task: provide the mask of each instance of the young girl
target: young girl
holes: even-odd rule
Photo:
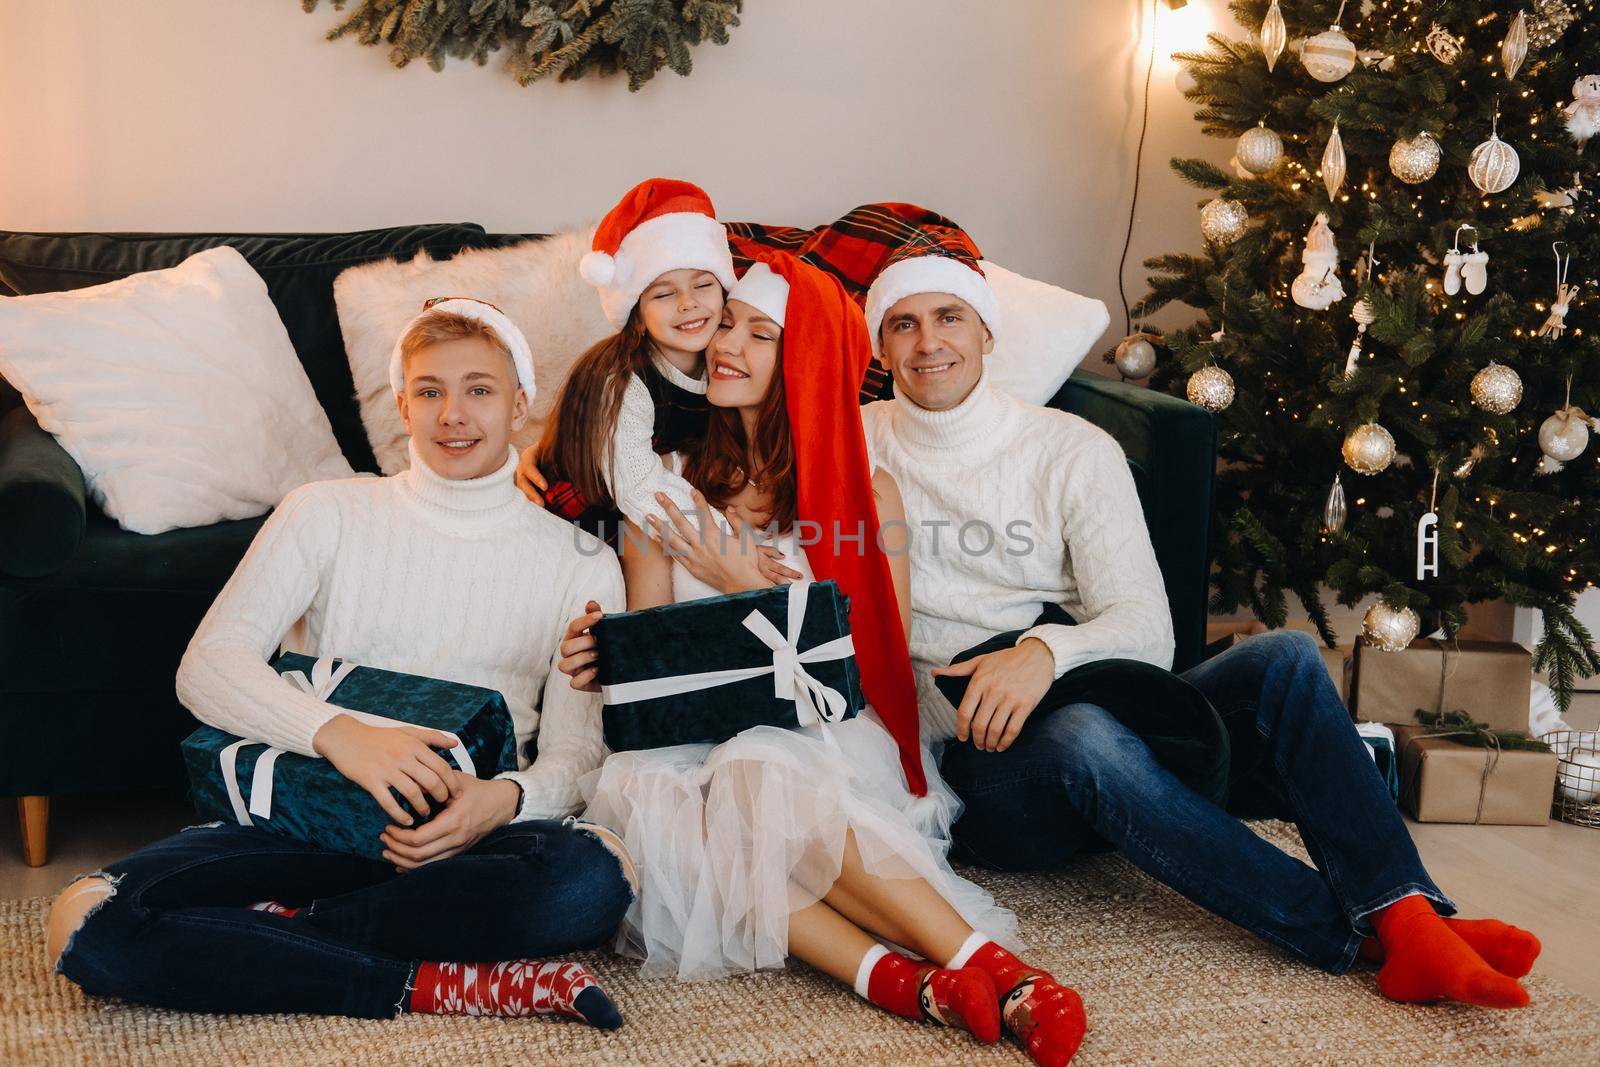
[[[955,875],[944,858],[958,802],[941,780],[926,778],[907,649],[909,572],[903,507],[892,476],[869,468],[856,395],[871,352],[862,315],[834,279],[784,253],[765,253],[731,292],[710,355],[708,431],[693,452],[670,460],[696,488],[696,505],[730,510],[755,526],[778,530],[776,542],[808,579],[833,578],[850,598],[858,664],[871,709],[844,723],[801,729],[754,728],[727,742],[614,754],[584,784],[588,817],[619,829],[641,875],[641,897],[629,911],[619,945],[645,959],[645,971],[694,979],[780,965],[791,953],[896,1014],[966,1029],[985,1042],[997,1040],[1003,1023],[1042,1064],[1066,1063],[1081,1039],[1085,1023],[1077,994],[1020,961],[991,938],[1009,938],[1015,920],[978,887]],[[667,507],[669,525],[649,519],[662,540],[623,537],[623,568],[630,610],[767,585],[750,559],[714,550],[675,508]],[[593,607],[569,626],[561,667],[579,688],[594,688],[596,651],[587,629],[600,615]],[[802,522],[822,531],[817,544],[800,544],[796,531]],[[879,939],[913,950],[921,960],[888,950]]]

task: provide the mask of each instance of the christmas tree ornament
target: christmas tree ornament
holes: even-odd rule
[[[1126,336],[1118,345],[1115,351],[1114,363],[1124,380],[1136,380],[1148,377],[1155,367],[1157,356],[1153,343],[1155,336],[1141,331]]]
[[[1589,140],[1600,132],[1600,73],[1580,77],[1574,82],[1573,89],[1574,100],[1564,108],[1564,119],[1567,130],[1581,151]]]
[[[1461,291],[1463,280],[1467,282],[1469,293],[1480,294],[1486,286],[1486,274],[1487,254],[1479,250],[1476,241],[1476,228],[1469,224],[1462,224],[1455,230],[1455,241],[1453,247],[1445,253],[1443,263],[1445,270],[1442,287],[1446,295],[1455,296]],[[1471,253],[1463,253],[1459,247],[1460,232],[1464,229],[1472,230],[1474,235]]]
[[[1283,52],[1287,41],[1287,29],[1278,0],[1272,0],[1259,31],[1259,40],[1269,74],[1273,69],[1276,62]]]
[[[1481,192],[1491,195],[1503,192],[1515,182],[1520,169],[1520,160],[1514,148],[1497,137],[1497,115],[1492,126],[1491,138],[1475,147],[1469,159],[1468,170],[1469,177]]]
[[[1248,212],[1242,203],[1232,199],[1216,198],[1207,203],[1201,210],[1200,217],[1202,235],[1209,243],[1226,246],[1243,237],[1249,217]]]
[[[1559,249],[1567,242],[1557,240],[1552,246],[1555,253],[1556,265],[1556,293],[1545,322],[1538,329],[1536,336],[1559,339],[1566,328],[1565,317],[1569,310],[1571,301],[1578,291],[1578,286],[1574,284],[1569,285],[1566,280],[1570,266],[1570,252],[1564,258]]]
[[[1438,472],[1435,468],[1428,512],[1419,519],[1417,527],[1416,568],[1416,579],[1420,582],[1429,576],[1438,577],[1440,572],[1439,567],[1438,523],[1439,517],[1436,511],[1437,497]]]
[[[1329,83],[1341,80],[1354,68],[1357,56],[1355,46],[1338,25],[1345,5],[1342,1],[1331,28],[1306,40],[1301,49],[1301,61],[1308,73],[1318,81]]]
[[[1483,457],[1484,453],[1481,445],[1474,445],[1466,459],[1453,472],[1456,479],[1463,479],[1467,477]]]
[[[1437,170],[1441,157],[1441,150],[1437,141],[1425,130],[1410,139],[1398,139],[1391,148],[1389,159],[1390,170],[1401,180],[1410,184],[1418,184],[1431,178]]]
[[[1527,32],[1530,49],[1542,50],[1554,44],[1578,17],[1571,4],[1564,0],[1535,0],[1533,14],[1527,19]]]
[[[1322,529],[1325,534],[1336,534],[1342,531],[1347,520],[1348,513],[1346,499],[1340,476],[1337,472],[1323,509]]]
[[[1433,23],[1425,40],[1427,47],[1436,60],[1445,65],[1453,65],[1461,54],[1461,41],[1452,33],[1437,23]]]
[[[1575,459],[1584,452],[1587,446],[1592,423],[1581,410],[1569,404],[1545,420],[1538,431],[1538,440],[1543,456],[1537,468],[1538,473],[1545,474],[1559,472],[1565,463]]]
[[[1525,12],[1519,11],[1512,19],[1509,25],[1507,35],[1503,42],[1501,52],[1502,64],[1508,81],[1515,79],[1526,57],[1528,48],[1528,33]]]
[[[1375,319],[1375,313],[1369,300],[1364,295],[1355,301],[1350,314],[1358,325],[1358,330],[1349,350],[1343,376],[1348,379],[1355,373],[1359,359],[1362,353],[1363,337],[1368,328]]]
[[[1395,607],[1381,599],[1367,610],[1363,620],[1363,635],[1370,644],[1385,652],[1401,652],[1416,638],[1420,628],[1420,618],[1416,612],[1408,607]]]
[[[1321,160],[1321,175],[1331,203],[1342,186],[1346,175],[1346,157],[1337,121],[1335,121]]]
[[[1386,469],[1395,459],[1396,444],[1391,434],[1379,424],[1369,423],[1357,427],[1346,437],[1341,451],[1346,464],[1358,473],[1365,475],[1374,475]]]
[[[1344,289],[1337,275],[1338,260],[1336,243],[1326,213],[1318,212],[1307,234],[1302,255],[1303,269],[1291,285],[1291,297],[1296,304],[1310,310],[1324,310],[1345,296]]]
[[[1275,131],[1267,128],[1263,119],[1257,127],[1248,130],[1239,138],[1236,149],[1236,157],[1243,168],[1255,176],[1268,174],[1283,158],[1283,141]]]
[[[1477,373],[1471,381],[1470,392],[1472,402],[1481,409],[1495,415],[1505,415],[1512,411],[1522,399],[1523,385],[1519,375],[1511,368],[1496,362],[1491,362]]]
[[[1187,383],[1187,396],[1189,401],[1213,413],[1217,413],[1228,407],[1235,397],[1235,386],[1232,378],[1225,370],[1214,365],[1208,365],[1195,372]]]

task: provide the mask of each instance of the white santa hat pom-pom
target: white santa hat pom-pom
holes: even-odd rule
[[[599,251],[590,251],[580,258],[579,272],[584,281],[596,288],[602,288],[611,284],[616,279],[617,265],[615,258],[609,254]]]

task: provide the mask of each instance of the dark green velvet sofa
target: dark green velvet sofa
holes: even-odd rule
[[[43,863],[49,796],[148,787],[183,788],[178,742],[195,724],[173,695],[175,669],[191,634],[260,526],[260,518],[146,536],[125,532],[94,506],[74,461],[32,418],[14,389],[0,379],[0,728],[9,742],[0,753],[0,796],[19,797],[29,863]],[[377,470],[359,418],[331,291],[333,277],[353,264],[425,250],[435,258],[518,239],[469,224],[442,224],[340,234],[65,234],[0,232],[0,296],[77,288],[175,264],[197,251],[223,244],[235,245],[262,275],[346,457],[357,471]],[[1050,403],[1103,426],[1124,446],[1134,473],[1173,611],[1180,669],[1199,661],[1203,642],[1215,431],[1210,415],[1180,400],[1079,371]]]

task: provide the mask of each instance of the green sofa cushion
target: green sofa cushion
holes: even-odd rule
[[[39,233],[0,231],[0,282],[18,295],[67,290],[108,282],[138,272],[172,267],[196,252],[228,244],[239,250],[263,278],[343,452],[355,470],[378,470],[361,422],[332,291],[333,278],[350,266],[391,257],[408,257],[423,249],[436,258],[446,258],[465,248],[485,247],[491,240],[477,224],[457,223],[408,226],[337,234],[225,234]]]

